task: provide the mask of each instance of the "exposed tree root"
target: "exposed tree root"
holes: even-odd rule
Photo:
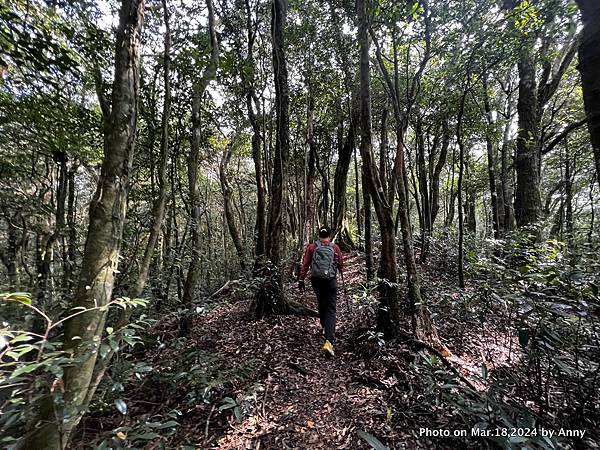
[[[349,252],[357,249],[356,245],[352,239],[348,229],[344,224],[341,229],[342,230],[337,230],[334,234],[335,243],[338,245],[343,252]]]
[[[419,339],[415,338],[406,332],[400,331],[400,335],[404,337],[408,343],[413,345],[416,347],[425,349],[437,356],[449,370],[455,374],[463,383],[475,392],[477,392],[476,388],[467,378],[463,376],[460,372],[447,358],[449,352],[445,348],[441,351],[432,345]]]
[[[284,315],[304,316],[311,317],[319,317],[318,311],[317,311],[299,303],[291,300],[285,300],[279,303],[278,308],[274,312],[275,314]]]

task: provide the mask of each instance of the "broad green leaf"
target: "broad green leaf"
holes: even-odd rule
[[[17,292],[15,293],[11,293],[5,294],[1,297],[3,297],[7,300],[11,301],[15,301],[26,305],[31,305],[32,303],[31,294],[23,292]]]
[[[390,450],[384,444],[375,437],[369,433],[365,431],[358,431],[358,435],[370,445],[373,449],[378,450]]]
[[[11,374],[10,378],[14,378],[20,375],[33,372],[35,370],[42,364],[38,363],[32,363],[18,368]]]

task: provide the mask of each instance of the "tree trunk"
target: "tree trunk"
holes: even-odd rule
[[[512,120],[513,102],[509,97],[508,101],[507,114],[507,120],[504,127],[501,152],[501,179],[503,202],[504,206],[503,223],[504,230],[509,231],[514,229],[514,218],[513,197],[512,174],[509,168],[510,130]]]
[[[128,294],[129,298],[137,298],[141,296],[146,282],[157,242],[160,234],[165,214],[165,210],[168,193],[168,185],[166,177],[167,166],[169,154],[169,125],[171,105],[171,94],[170,53],[171,39],[168,8],[167,7],[166,0],[162,0],[165,24],[163,63],[164,98],[161,128],[161,141],[159,161],[160,161],[157,175],[158,189],[158,194],[153,202],[152,213],[153,222],[150,229],[146,245],[136,280],[129,290]]]
[[[359,181],[359,172],[357,158],[357,150],[355,147],[353,157],[354,161],[355,189],[355,205],[357,228],[358,236],[362,236],[362,226],[363,220],[361,212],[360,204]],[[364,190],[364,182],[362,182],[363,188]],[[362,163],[361,165],[361,173],[362,171]],[[361,178],[362,181],[362,175]]]
[[[422,215],[421,234],[422,246],[425,246],[426,237],[431,230],[429,195],[428,183],[427,176],[428,172],[425,160],[425,144],[422,126],[419,120],[415,128],[417,144],[417,171],[419,197],[422,207]]]
[[[245,271],[246,266],[245,261],[245,256],[243,247],[235,221],[231,196],[232,197],[233,190],[227,178],[227,168],[232,155],[232,149],[229,147],[224,150],[219,168],[220,183],[224,201],[223,205],[225,218],[231,239],[232,239],[238,258],[241,270]]]
[[[349,250],[353,248],[354,244],[351,239],[345,223],[345,218],[347,205],[346,198],[346,192],[348,173],[356,143],[356,135],[358,123],[358,111],[357,102],[353,100],[351,108],[351,115],[348,129],[348,133],[338,155],[338,160],[334,175],[334,236],[338,236],[337,243],[341,246],[342,250]]]
[[[2,209],[7,226],[7,246],[6,250],[2,250],[0,254],[3,263],[7,270],[7,276],[9,284],[8,289],[12,291],[18,290],[19,286],[17,261],[18,245],[18,228],[14,222],[18,218],[18,213],[11,215],[7,207],[3,206]]]
[[[65,267],[65,273],[67,292],[70,296],[75,283],[74,278],[76,263],[77,239],[76,214],[75,176],[78,168],[78,164],[73,164],[68,172],[67,181],[68,198],[67,203],[67,229],[68,227],[67,259]]]
[[[66,153],[62,152],[54,152],[55,161],[59,162],[56,196],[56,229],[54,233],[58,241],[61,254],[61,258],[63,274],[60,284],[65,293],[69,284],[67,276],[68,270],[68,251],[65,238],[66,224],[66,205],[68,193],[68,159]]]
[[[281,240],[283,232],[283,210],[287,197],[286,187],[288,163],[290,149],[289,126],[289,93],[287,65],[284,46],[284,32],[286,23],[287,7],[287,0],[273,0],[272,7],[272,50],[275,90],[276,94],[276,116],[275,151],[273,168],[272,187],[268,212],[267,233],[269,237],[266,248],[266,255],[275,266],[279,265],[281,258]]]
[[[573,169],[575,166],[575,161],[571,157],[568,141],[565,139],[564,175],[565,197],[565,219],[566,225],[567,241],[570,247],[572,246],[574,237],[573,234],[574,229],[573,224]]]
[[[458,196],[458,213],[459,217],[458,234],[458,277],[459,287],[464,290],[465,287],[464,274],[464,222],[463,199],[464,156],[464,146],[462,136],[462,125],[464,114],[466,97],[469,89],[465,87],[461,100],[457,121],[457,142],[459,149],[459,170],[457,190]]]
[[[589,193],[590,207],[590,220],[589,227],[587,235],[587,241],[589,245],[592,245],[593,239],[595,220],[595,212],[594,207],[595,209],[594,195],[593,190],[595,185],[597,174],[595,173],[592,177],[590,183]]]
[[[381,179],[382,185],[384,192],[388,192],[387,182],[388,176],[387,164],[388,154],[388,148],[389,144],[388,139],[388,120],[389,112],[386,106],[384,106],[381,115],[380,144],[379,153],[379,175]]]
[[[570,44],[564,45],[559,57],[554,63],[548,53],[548,47],[543,47],[541,58],[543,63],[539,84],[536,80],[537,67],[533,54],[534,42],[524,42],[518,65],[519,77],[519,94],[517,108],[519,116],[517,142],[517,153],[515,163],[515,169],[517,176],[517,183],[515,201],[515,218],[519,228],[537,226],[542,210],[540,188],[542,155],[541,148],[543,143],[541,134],[542,118],[545,106],[556,92],[562,79],[575,55],[576,48],[574,39]],[[534,233],[536,238],[540,237],[538,229]],[[543,39],[550,39],[548,35]]]
[[[515,203],[515,211],[516,221],[519,228],[536,225],[541,215],[541,204],[538,147],[538,121],[537,112],[538,108],[536,90],[536,68],[532,57],[527,50],[518,63],[519,77],[519,96],[517,105],[519,117],[518,123],[517,150],[515,165],[517,180]]]
[[[304,206],[303,223],[301,239],[301,250],[304,244],[310,242],[314,225],[315,197],[314,186],[316,175],[316,166],[317,152],[316,143],[314,137],[314,101],[311,90],[309,96],[307,114],[307,131],[308,153],[306,172],[304,191],[305,191]]]
[[[499,217],[498,200],[496,182],[496,149],[494,145],[496,133],[496,125],[492,116],[492,112],[488,93],[487,74],[484,74],[483,78],[484,100],[484,106],[486,115],[487,125],[485,134],[486,138],[488,178],[491,199],[492,219],[493,231],[495,240],[500,238],[500,228]]]
[[[255,226],[255,239],[254,254],[256,262],[265,254],[266,238],[266,199],[265,182],[263,172],[263,162],[261,152],[261,141],[265,142],[262,137],[260,125],[256,113],[254,112],[253,103],[260,105],[256,95],[253,76],[255,67],[254,60],[254,44],[256,33],[253,26],[251,9],[249,0],[245,0],[247,40],[247,58],[248,66],[253,69],[249,71],[250,75],[249,80],[245,77],[248,72],[242,71],[242,80],[245,82],[247,91],[246,98],[246,105],[247,113],[253,132],[251,142],[257,192],[257,206]]]
[[[285,299],[283,291],[283,283],[281,262],[281,244],[283,233],[283,226],[284,208],[287,202],[287,194],[286,190],[289,155],[290,151],[289,126],[289,91],[287,66],[284,45],[284,34],[286,19],[287,0],[273,0],[271,29],[272,33],[272,50],[275,88],[276,118],[276,133],[275,150],[271,188],[271,199],[268,210],[267,229],[268,240],[266,246],[265,258],[261,258],[256,265],[255,274],[263,279],[255,297],[254,312],[258,319],[271,314],[292,314],[318,316],[317,312]]]
[[[579,69],[581,76],[584,102],[595,160],[597,179],[600,184],[600,2],[596,0],[575,0],[580,7],[583,25],[583,32],[579,48]]]
[[[393,220],[391,208],[384,198],[380,179],[377,175],[372,148],[370,92],[370,61],[369,54],[368,23],[365,0],[357,0],[356,4],[359,22],[358,37],[360,48],[360,127],[361,133],[360,152],[362,158],[365,182],[373,202],[379,225],[382,242],[378,273],[379,282],[379,306],[377,322],[378,328],[389,339],[397,336],[400,319],[399,297],[397,286],[397,268]]]
[[[372,215],[371,201],[367,182],[365,166],[364,163],[361,168],[362,170],[362,188],[364,211],[364,240],[365,262],[366,276],[369,281],[373,279],[375,274],[374,271],[373,250],[371,217]]]
[[[421,223],[420,244],[421,249],[419,262],[424,263],[426,258],[429,238],[432,231],[431,218],[430,197],[427,178],[428,172],[425,160],[425,142],[421,123],[417,119],[417,124],[415,128],[417,145],[417,162],[418,188],[419,196],[422,207],[422,219]]]
[[[433,176],[431,180],[431,223],[432,229],[438,214],[440,206],[439,194],[440,192],[440,178],[442,170],[446,162],[449,144],[450,142],[450,135],[446,121],[443,125],[443,129],[442,144],[436,165],[434,169]]]
[[[139,87],[140,37],[144,11],[144,1],[122,0],[116,39],[115,73],[110,115],[106,117],[104,131],[104,158],[97,189],[90,206],[90,218],[87,238],[79,281],[73,304],[74,307],[92,309],[65,322],[65,349],[70,352],[75,363],[65,368],[64,383],[63,408],[43,408],[40,412],[41,426],[33,430],[19,441],[19,448],[61,449],[65,447],[71,434],[85,411],[85,404],[98,352],[98,344],[104,330],[106,310],[92,308],[105,306],[111,299],[114,281],[114,272],[117,267],[125,217],[136,130],[138,91]],[[56,417],[61,417],[61,421],[56,424]]]
[[[201,107],[203,95],[211,80],[215,78],[219,62],[219,43],[215,27],[214,10],[212,0],[206,0],[208,12],[208,24],[211,50],[210,59],[199,80],[195,81],[192,88],[191,147],[188,159],[189,202],[192,234],[191,245],[192,253],[183,291],[183,303],[187,310],[191,308],[193,297],[200,275],[201,266],[200,255],[200,222],[201,216],[200,193],[197,185],[198,169],[201,141]],[[181,335],[187,335],[190,330],[190,317],[188,313],[182,320],[180,326]]]
[[[378,325],[383,330],[385,335],[396,336],[398,332],[397,327],[399,315],[398,292],[395,283],[397,276],[397,267],[395,251],[395,229],[392,217],[392,207],[385,197],[379,178],[376,174],[371,145],[371,129],[369,56],[368,23],[364,0],[357,0],[359,20],[359,34],[361,79],[361,154],[366,170],[368,186],[378,219],[382,241],[381,259],[378,273],[379,279],[391,281],[391,283],[380,282],[380,295],[381,305],[378,317]],[[442,347],[421,295],[419,275],[417,271],[412,241],[410,221],[408,210],[408,186],[405,168],[404,141],[404,129],[406,122],[402,116],[397,86],[391,79],[383,59],[379,45],[375,40],[378,64],[388,89],[393,108],[396,125],[396,134],[397,138],[393,174],[396,181],[399,200],[398,218],[400,223],[407,276],[408,294],[413,332],[419,339],[425,339],[437,347]],[[415,99],[415,90],[429,56],[429,39],[430,25],[427,2],[424,0],[426,35],[426,51],[419,70],[413,81],[408,110]],[[397,58],[395,58],[395,67],[397,70]]]
[[[456,157],[455,146],[453,146],[452,151],[452,166],[450,184],[450,189],[448,207],[448,212],[445,221],[445,227],[451,227],[454,221],[455,207],[455,201],[456,195],[454,187],[455,183],[455,175]]]

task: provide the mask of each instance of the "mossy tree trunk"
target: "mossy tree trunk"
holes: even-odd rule
[[[267,217],[267,237],[264,257],[259,256],[255,265],[255,274],[260,280],[260,285],[255,297],[253,308],[257,318],[275,314],[317,315],[314,311],[286,299],[283,290],[281,247],[283,235],[283,221],[287,196],[286,187],[290,147],[289,124],[289,96],[288,75],[284,42],[284,35],[286,20],[287,0],[273,0],[271,29],[272,35],[272,51],[274,75],[276,112],[276,125],[273,170],[271,179],[270,200]]]
[[[63,449],[67,444],[70,436],[84,414],[105,321],[106,310],[92,308],[105,306],[111,299],[114,283],[114,274],[117,267],[127,206],[127,200],[137,124],[137,105],[139,86],[140,36],[144,13],[144,0],[122,0],[116,39],[115,74],[110,106],[102,102],[105,114],[104,135],[104,158],[97,188],[90,206],[88,232],[79,280],[72,306],[91,310],[76,316],[65,322],[65,348],[74,363],[65,368],[63,381],[65,389],[62,406],[41,408],[37,427],[19,441],[19,448],[34,449]]]
[[[201,215],[200,192],[198,186],[198,169],[202,134],[201,115],[202,98],[211,80],[215,78],[219,62],[219,43],[216,31],[214,11],[212,0],[206,0],[208,12],[208,29],[211,49],[209,62],[199,79],[194,82],[192,87],[191,148],[188,157],[188,175],[189,201],[191,225],[191,248],[192,252],[183,290],[183,303],[186,308],[191,309],[194,294],[199,280],[201,267],[200,254],[200,223]],[[190,330],[190,315],[188,314],[181,320],[180,331],[182,335],[187,335]]]

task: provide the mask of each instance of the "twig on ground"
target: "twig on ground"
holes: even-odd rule
[[[262,415],[266,420],[265,407],[268,394],[269,384],[271,379],[270,374],[267,378],[267,380],[265,388],[265,393],[264,393],[262,405],[261,410]]]
[[[287,364],[289,367],[303,375],[309,375],[309,372],[305,369],[296,363],[292,362],[288,362]]]
[[[412,336],[404,333],[402,333],[408,342],[418,347],[421,347],[429,351],[435,355],[443,362],[445,366],[449,369],[466,385],[474,391],[477,392],[476,387],[465,377],[459,371],[441,352],[431,345]]]
[[[210,420],[214,411],[216,407],[217,406],[213,404],[210,412],[207,418],[207,420],[205,426],[205,443],[208,439],[208,437],[210,422]]]

